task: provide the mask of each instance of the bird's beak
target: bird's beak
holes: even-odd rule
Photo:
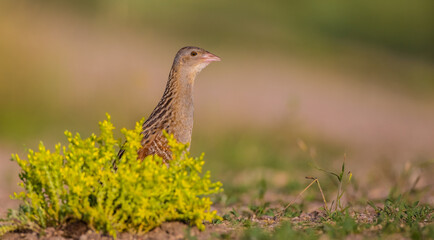
[[[207,52],[205,54],[204,53],[202,57],[201,57],[204,62],[208,62],[221,61],[221,58],[211,53]]]

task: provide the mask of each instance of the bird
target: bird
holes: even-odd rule
[[[143,159],[147,156],[152,155],[159,155],[167,166],[172,158],[172,153],[163,132],[164,129],[168,134],[172,134],[177,141],[186,144],[190,144],[192,135],[194,110],[193,95],[194,85],[196,77],[204,68],[212,62],[221,61],[221,58],[201,48],[189,46],[180,49],[175,56],[169,75],[163,95],[157,105],[142,126],[142,133],[141,147],[138,151],[138,159]],[[118,160],[122,157],[125,150],[121,149],[118,154]]]

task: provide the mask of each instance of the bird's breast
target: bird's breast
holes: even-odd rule
[[[191,103],[178,104],[178,108],[174,111],[174,115],[172,120],[170,132],[174,134],[174,136],[177,140],[178,141],[182,143],[189,143],[191,142],[191,138],[193,126],[193,121],[194,109],[192,101]]]

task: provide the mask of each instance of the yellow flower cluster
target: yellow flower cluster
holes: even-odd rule
[[[137,152],[141,145],[141,122],[137,123],[134,130],[121,130],[127,141],[123,146],[125,153],[118,161],[116,172],[111,165],[116,158],[120,142],[114,139],[113,132],[114,127],[108,114],[106,120],[100,123],[100,136],[93,135],[83,140],[78,133],[73,136],[69,131],[64,132],[69,142],[68,146],[55,145],[55,152],[51,152],[41,143],[37,152],[29,150],[27,159],[22,159],[17,155],[12,156],[21,168],[20,179],[24,191],[18,194],[14,194],[13,198],[25,201],[18,213],[21,219],[25,216],[27,226],[33,225],[43,228],[50,226],[57,226],[72,218],[86,222],[93,229],[115,235],[119,232],[127,231],[134,232],[146,232],[166,221],[180,220],[195,225],[200,229],[204,229],[204,222],[220,218],[215,211],[210,210],[211,202],[208,195],[222,191],[220,182],[211,182],[209,172],[202,174],[203,156],[196,158],[190,157],[186,145],[176,142],[173,136],[165,134],[173,153],[173,159],[168,168],[158,156],[149,156],[142,161],[137,159]]]

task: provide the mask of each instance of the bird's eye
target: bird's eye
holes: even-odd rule
[[[196,56],[197,54],[197,52],[193,51],[191,52],[191,56]]]

